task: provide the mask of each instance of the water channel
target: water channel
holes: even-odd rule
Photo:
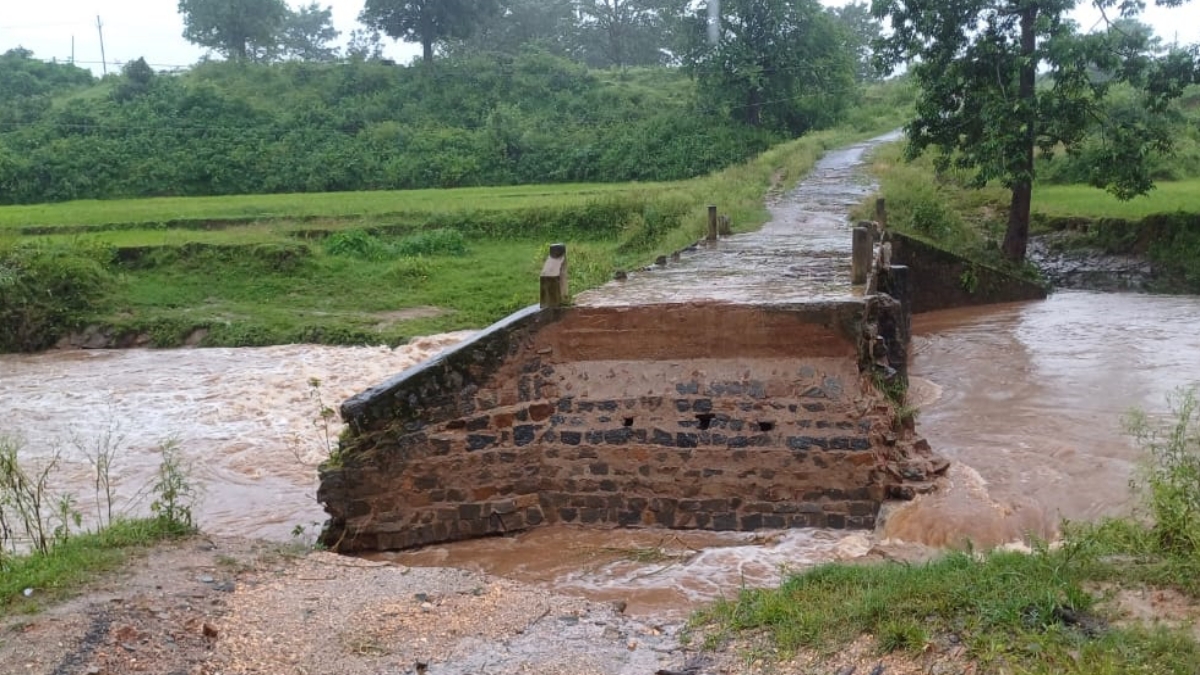
[[[914,395],[922,401],[918,428],[938,452],[957,461],[950,489],[891,515],[884,530],[872,538],[832,530],[738,534],[542,529],[515,537],[468,542],[389,556],[405,564],[465,566],[601,598],[626,600],[632,611],[684,611],[692,602],[733,594],[740,585],[772,584],[785,568],[860,556],[881,536],[935,545],[956,545],[968,537],[985,546],[1020,539],[1029,532],[1052,536],[1060,518],[1086,519],[1128,511],[1131,505],[1128,483],[1139,453],[1122,430],[1122,415],[1133,407],[1165,413],[1167,395],[1178,388],[1200,384],[1200,335],[1187,328],[1200,324],[1200,298],[1072,292],[1055,293],[1046,301],[933,313],[914,321]],[[296,524],[310,528],[324,516],[314,500],[315,466],[325,447],[309,380],[319,378],[321,398],[331,404],[457,341],[466,334],[427,337],[401,349],[292,346],[252,349],[69,351],[0,356],[0,433],[23,438],[22,459],[37,462],[60,453],[54,488],[75,493],[84,512],[94,508],[89,452],[105,437],[117,439],[114,466],[121,508],[145,512],[144,486],[155,473],[163,440],[175,439],[205,491],[195,513],[207,532],[287,540]]]

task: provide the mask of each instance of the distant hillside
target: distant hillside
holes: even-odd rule
[[[596,70],[543,53],[453,57],[429,66],[399,66],[363,60],[338,63],[206,63],[180,74],[158,74],[141,62],[129,63],[121,73],[97,81],[85,70],[66,64],[48,64],[16,49],[0,56],[0,204],[17,204],[98,198],[332,191],[591,181],[661,181],[692,177],[742,161],[781,140],[779,133],[743,126],[704,106],[691,79],[675,68],[651,67],[612,71]]]

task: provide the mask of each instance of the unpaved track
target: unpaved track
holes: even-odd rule
[[[207,675],[240,673],[357,674],[426,672],[431,674],[502,673],[641,674],[682,667],[689,657],[676,638],[679,626],[623,616],[614,606],[556,594],[532,586],[449,568],[412,568],[316,552],[304,555],[278,544],[236,539],[197,538],[158,548],[123,572],[101,581],[83,595],[35,614],[21,614],[21,606],[0,622],[0,672],[58,675],[144,673]]]

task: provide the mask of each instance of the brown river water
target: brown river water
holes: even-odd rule
[[[1020,540],[1028,532],[1051,536],[1060,518],[1085,519],[1125,512],[1132,506],[1128,485],[1138,452],[1122,431],[1121,418],[1132,406],[1163,413],[1170,391],[1200,383],[1200,335],[1189,328],[1200,324],[1200,298],[1061,292],[1046,301],[934,313],[914,320],[913,396],[922,403],[917,427],[937,451],[956,461],[950,489],[892,513],[882,531],[872,536],[824,530],[756,533],[695,533],[544,528],[515,537],[466,542],[387,556],[409,565],[452,565],[491,572],[597,598],[628,600],[631,611],[679,611],[697,601],[732,595],[740,586],[773,584],[785,570],[824,561],[858,557],[886,537],[937,545],[956,545],[969,536],[982,546]],[[158,444],[175,438],[204,493],[194,512],[208,532],[287,540],[297,524],[312,529],[324,516],[314,500],[316,466],[324,446],[307,380],[318,377],[325,402],[332,404],[464,338],[462,333],[424,338],[400,349],[291,346],[251,349],[67,351],[0,357],[0,433],[23,437],[22,459],[36,463],[59,451],[62,462],[53,487],[76,494],[82,511],[95,510],[87,448],[108,434],[120,439],[114,467],[120,507],[136,513],[149,508],[143,489],[158,465]]]

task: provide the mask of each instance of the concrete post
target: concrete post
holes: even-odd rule
[[[708,227],[707,240],[714,243],[718,238],[718,228],[717,205],[710,205],[707,207],[708,211]]]
[[[852,265],[851,280],[853,285],[861,285],[867,282],[872,262],[873,246],[871,234],[867,228],[856,226],[853,230],[852,249]]]
[[[881,197],[876,199],[875,206],[875,211],[876,221],[882,231],[887,229],[887,221],[886,202],[885,198]]]
[[[568,286],[566,245],[562,243],[551,244],[548,258],[545,262],[541,272],[540,281],[540,307],[545,308],[559,307],[565,304],[569,295]]]

